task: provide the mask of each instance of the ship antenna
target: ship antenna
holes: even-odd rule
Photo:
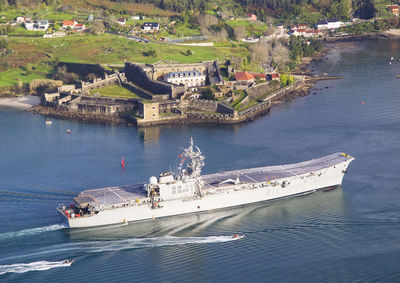
[[[189,147],[184,149],[184,154],[187,158],[187,169],[190,177],[195,178],[197,178],[201,176],[201,170],[204,165],[205,165],[204,160],[205,158],[201,153],[200,149],[196,146],[197,151],[193,151],[194,144],[192,136],[190,140],[190,145]]]

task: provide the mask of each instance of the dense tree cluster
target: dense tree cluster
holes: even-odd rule
[[[368,19],[373,17],[376,13],[376,9],[374,4],[374,0],[298,0],[236,0],[239,4],[247,10],[255,13],[260,19],[265,20],[268,13],[272,13],[275,17],[286,18],[300,15],[305,7],[312,7],[320,11],[323,15],[327,17],[340,18],[347,21],[353,14],[357,17]]]
[[[6,40],[4,39],[0,39],[0,50],[5,49],[8,47],[8,44]]]
[[[302,37],[297,37],[293,36],[290,38],[289,49],[290,55],[290,59],[294,65],[290,67],[292,67],[300,63],[302,57],[305,56],[310,56],[316,52],[317,52],[321,51],[323,47],[320,41],[317,41],[313,39],[308,40]]]
[[[256,14],[260,20],[267,21],[268,15],[272,15],[279,18],[292,18],[302,14],[304,7],[310,7],[319,11],[326,17],[335,17],[343,19],[348,19],[353,15],[361,18],[368,19],[375,16],[376,10],[374,0],[234,0],[247,12],[251,12]],[[180,12],[192,10],[193,11],[206,11],[207,4],[211,4],[212,0],[110,0],[119,3],[128,3],[151,4],[162,9]],[[62,2],[59,0],[0,0],[0,11],[5,9],[9,6],[28,6],[32,7],[42,4],[49,5],[57,5]]]
[[[162,9],[180,12],[190,10],[199,10],[203,11],[205,9],[207,0],[112,0],[115,2],[135,3],[148,4],[152,4]]]

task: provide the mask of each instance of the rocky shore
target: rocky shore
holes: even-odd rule
[[[81,121],[97,123],[114,124],[130,124],[122,115],[105,115],[89,113],[83,113],[53,108],[40,105],[37,105],[25,110],[33,113],[38,114],[44,115],[50,117],[65,119],[79,120]]]

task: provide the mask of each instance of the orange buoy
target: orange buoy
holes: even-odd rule
[[[71,130],[68,129],[67,132],[69,135],[71,132]]]
[[[363,101],[360,103],[363,105],[366,103]]]

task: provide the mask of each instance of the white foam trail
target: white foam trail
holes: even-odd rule
[[[108,241],[95,241],[89,242],[75,243],[63,245],[62,249],[69,249],[74,250],[78,249],[84,252],[92,253],[96,253],[113,251],[117,251],[129,249],[146,248],[167,246],[171,246],[191,244],[203,244],[210,243],[227,242],[237,240],[231,236],[220,236],[198,237],[184,237],[164,236],[166,237],[142,238],[134,238],[118,240]]]
[[[79,254],[85,253],[86,254],[117,251],[132,249],[147,248],[168,246],[172,246],[192,244],[202,244],[234,241],[242,238],[243,234],[241,237],[225,236],[192,237],[179,237],[171,236],[148,238],[132,238],[117,240],[111,240],[79,242],[75,242],[57,245],[45,248],[32,253],[21,255],[13,256],[6,258],[0,259],[0,261],[4,261],[12,259],[42,256],[49,255],[62,254],[66,252],[76,252]]]
[[[53,268],[70,266],[72,264],[70,263],[66,263],[63,261],[57,261],[53,262],[47,261],[36,261],[38,262],[24,263],[20,263],[8,265],[0,265],[0,275],[7,273],[24,273],[30,271],[39,271],[48,270]]]
[[[8,239],[13,238],[25,236],[29,236],[51,231],[59,230],[68,227],[64,224],[55,224],[55,225],[33,228],[16,231],[8,232],[0,234],[0,240]]]

